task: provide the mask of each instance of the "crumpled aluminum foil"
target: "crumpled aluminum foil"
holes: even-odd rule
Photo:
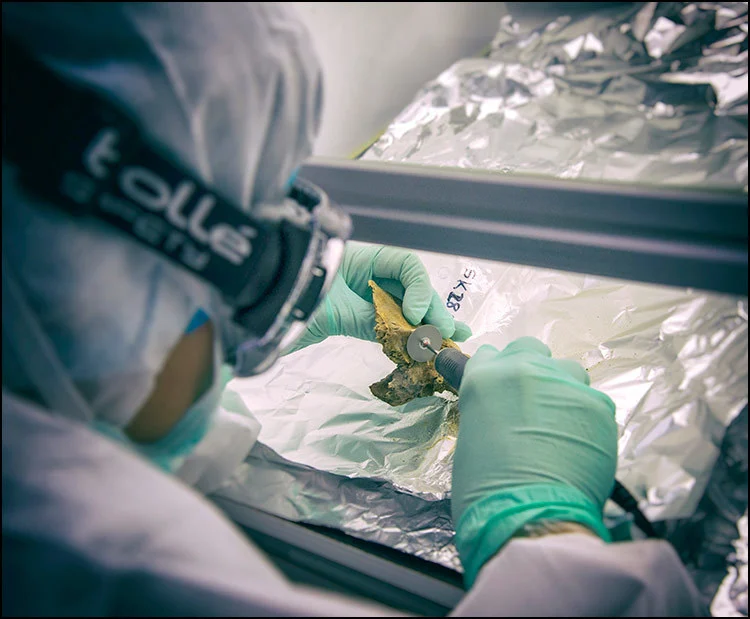
[[[650,3],[602,11],[585,18],[560,17],[543,28],[524,33],[510,15],[503,18],[488,58],[462,59],[425,87],[365,155],[364,159],[542,174],[560,177],[656,184],[748,185],[748,96],[747,3]]]
[[[666,537],[677,551],[693,579],[706,607],[710,607],[714,616],[747,616],[747,517],[748,495],[748,406],[743,409],[727,429],[721,447],[721,454],[713,470],[706,490],[695,512],[688,518],[667,523]]]
[[[559,18],[545,28],[525,33],[510,19],[503,20],[489,57],[461,60],[425,87],[363,158],[634,182],[747,186],[747,3],[641,3],[579,19]],[[524,334],[546,341],[555,356],[577,360],[589,370],[594,386],[610,394],[617,406],[620,429],[618,478],[639,497],[650,519],[688,518],[704,491],[726,427],[747,403],[747,299],[742,299],[420,252],[439,294],[445,298],[470,271],[473,275],[455,317],[469,323],[476,335],[462,347],[469,355],[484,342],[500,347]],[[240,521],[243,506],[254,506],[287,518],[334,527],[459,570],[447,500],[454,438],[446,421],[451,398],[432,396],[394,409],[374,398],[367,388],[393,368],[376,344],[343,338],[333,338],[288,356],[260,377],[229,383],[263,425],[260,442],[215,499]],[[618,511],[607,505],[611,524],[618,521]]]
[[[739,535],[734,544],[735,551],[733,560],[731,560],[727,575],[721,585],[711,605],[712,616],[735,617],[748,617],[748,514],[747,510],[737,523]]]
[[[487,342],[501,348],[521,335],[533,335],[546,342],[556,357],[574,359],[588,369],[593,386],[607,392],[617,405],[617,421],[621,428],[618,476],[640,499],[651,519],[684,518],[691,514],[700,499],[717,456],[724,429],[747,402],[747,300],[423,252],[418,252],[439,292],[445,299],[462,276],[474,273],[456,316],[470,325],[475,335],[461,347],[470,354]],[[453,398],[441,396],[419,399],[394,409],[369,394],[369,385],[386,375],[393,367],[376,343],[335,337],[285,357],[263,376],[232,381],[229,386],[262,423],[259,445],[219,494],[235,504],[250,504],[287,518],[334,527],[457,569],[448,501],[455,432],[447,418]],[[608,514],[613,524],[619,521],[620,511],[608,503]]]

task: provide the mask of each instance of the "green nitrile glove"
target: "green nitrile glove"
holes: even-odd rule
[[[373,280],[386,291],[402,301],[403,314],[410,323],[416,326],[423,322],[433,325],[439,329],[443,337],[462,342],[472,334],[468,325],[454,320],[433,288],[426,270],[420,259],[412,252],[402,249],[349,242],[346,247],[341,267],[328,294],[309,322],[306,332],[291,350],[297,350],[333,335],[344,335],[375,342],[375,313],[368,281]]]
[[[491,346],[482,346],[467,363],[459,394],[461,417],[453,467],[452,513],[456,531],[455,541],[464,567],[466,584],[470,587],[482,566],[525,524],[541,521],[574,522],[586,526],[606,541],[611,541],[602,519],[603,507],[613,488],[617,459],[617,429],[614,404],[608,396],[590,387],[588,373],[576,362],[552,359],[549,348],[537,339],[525,337],[512,342],[501,352]]]

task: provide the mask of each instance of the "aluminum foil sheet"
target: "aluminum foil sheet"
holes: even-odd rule
[[[521,335],[533,335],[546,342],[556,357],[576,360],[589,371],[593,385],[611,395],[617,406],[617,421],[621,428],[618,477],[640,497],[651,519],[685,518],[694,511],[708,480],[726,427],[747,402],[747,300],[444,255],[419,252],[439,293],[446,299],[459,279],[472,275],[470,285],[455,316],[471,325],[474,335],[463,347],[469,355],[485,342],[501,348]],[[236,505],[252,505],[290,519],[334,527],[457,569],[448,502],[455,430],[448,417],[453,399],[449,395],[418,399],[395,409],[371,396],[368,386],[393,369],[377,344],[337,336],[287,356],[260,377],[232,381],[229,386],[262,423],[259,445],[219,494]],[[614,524],[621,514],[608,503],[608,516]]]
[[[542,28],[526,32],[508,15],[503,20],[488,57],[462,60],[427,84],[365,155],[364,159],[495,170],[504,173],[527,172],[562,177],[654,184],[748,185],[748,36],[747,3],[711,3],[653,2],[619,6],[578,19],[562,16]]]
[[[748,617],[748,515],[747,510],[738,522],[738,537],[734,543],[734,555],[730,560],[729,572],[721,585],[711,606],[711,612],[713,616],[736,617]]]
[[[431,501],[396,489],[389,482],[363,477],[347,477],[287,460],[261,442],[255,445],[244,463],[235,472],[233,477],[211,498],[234,519],[242,523],[245,508],[257,508],[289,520],[330,527],[367,541],[376,542],[458,571],[462,570],[453,542],[449,500]]]
[[[688,518],[668,523],[666,536],[678,552],[692,577],[705,604],[717,616],[747,616],[747,520],[748,498],[748,409],[747,405],[740,414],[728,427],[721,448],[721,454],[714,468],[707,488],[696,511]]]
[[[634,182],[747,186],[747,3],[640,3],[577,19],[562,17],[545,27],[526,33],[510,19],[503,20],[489,57],[462,60],[426,86],[365,155],[369,159]],[[549,345],[555,356],[576,360],[589,370],[593,385],[614,398],[620,430],[618,478],[638,496],[648,516],[654,520],[690,518],[703,495],[727,427],[747,403],[747,300],[443,255],[419,252],[440,295],[446,299],[460,280],[468,283],[455,317],[471,325],[475,336],[462,347],[469,355],[485,342],[501,348],[516,337],[532,334]],[[257,507],[289,519],[330,526],[460,570],[452,538],[448,504],[455,426],[447,420],[452,398],[434,395],[394,409],[370,395],[368,386],[393,369],[377,344],[345,338],[333,338],[288,356],[261,377],[233,381],[229,386],[261,422],[260,443],[214,498],[238,521],[244,506]],[[613,526],[622,516],[608,503],[607,516]]]

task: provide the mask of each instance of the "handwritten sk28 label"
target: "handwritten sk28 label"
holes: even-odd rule
[[[469,291],[473,280],[476,276],[476,271],[470,268],[466,268],[458,280],[456,284],[449,293],[446,302],[446,307],[455,313],[460,309],[461,305]]]

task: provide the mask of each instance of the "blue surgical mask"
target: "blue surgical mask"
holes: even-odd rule
[[[226,382],[222,374],[222,362],[218,338],[214,339],[213,365],[214,371],[213,382],[207,391],[192,405],[188,409],[166,436],[149,444],[137,443],[128,438],[123,430],[104,423],[96,423],[99,430],[114,439],[125,444],[167,472],[175,472],[210,430],[216,412],[219,406],[224,386]],[[193,331],[210,318],[200,309],[191,321],[185,333]]]

